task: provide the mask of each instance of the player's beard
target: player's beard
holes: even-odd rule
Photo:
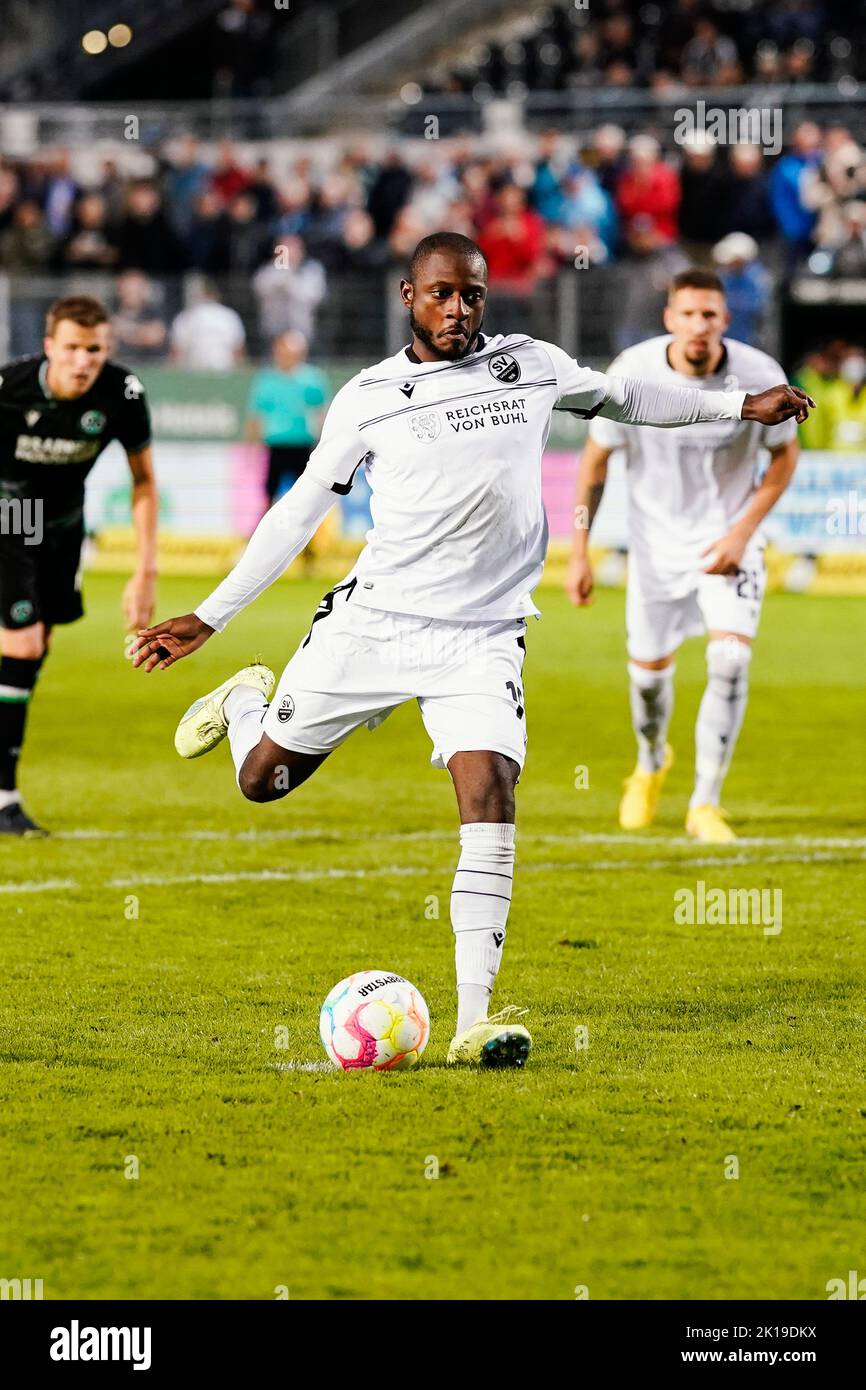
[[[419,323],[411,306],[409,312],[409,322],[412,334],[432,352],[446,360],[458,360],[475,351],[483,322],[483,317],[475,331],[468,337],[464,346],[460,347],[455,346],[451,351],[444,351],[429,332]]]

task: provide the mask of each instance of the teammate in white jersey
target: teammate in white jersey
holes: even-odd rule
[[[637,766],[625,784],[619,815],[621,828],[636,831],[652,824],[662,786],[674,758],[666,737],[672,712],[675,652],[684,638],[707,630],[708,680],[696,723],[696,775],[686,822],[687,831],[703,843],[727,843],[736,838],[720,806],[721,791],[745,713],[751,646],[757,631],[766,579],[760,523],[782,495],[794,472],[799,452],[794,418],[771,424],[741,419],[664,431],[595,418],[582,456],[578,479],[576,525],[566,588],[578,607],[590,602],[593,580],[588,551],[589,527],[601,501],[610,454],[622,449],[627,467],[629,546],[626,615],[632,721],[638,747]],[[722,336],[729,321],[722,284],[711,271],[685,270],[673,279],[663,320],[668,333],[629,348],[611,365],[610,372],[632,374],[660,384],[691,383],[711,393],[721,387],[759,392],[784,376],[779,364],[760,350]],[[770,463],[758,482],[759,465],[768,450]]]
[[[530,595],[542,571],[547,539],[539,466],[553,407],[659,424],[751,418],[769,423],[808,413],[809,397],[785,385],[751,398],[744,391],[706,392],[613,378],[581,367],[557,347],[524,335],[483,336],[487,267],[478,246],[463,236],[442,232],[420,242],[400,291],[412,332],[411,346],[353,378],[336,396],[305,473],[260,523],[239,564],[197,611],[141,631],[134,664],[163,669],[194,651],[282,573],[363,466],[371,487],[373,526],[353,571],[325,596],[272,696],[273,674],[260,665],[245,669],[196,703],[179,724],[175,744],[182,756],[197,757],[228,735],[240,789],[251,801],[273,801],[298,788],[359,725],[375,726],[406,700],[416,699],[433,746],[432,761],[452,776],[459,810],[461,850],[451,900],[458,992],[458,1017],[449,1062],[522,1066],[531,1040],[513,1005],[488,1019],[488,1004],[502,956],[514,866],[514,789],[524,762],[526,739],[522,668],[527,617],[539,615]]]

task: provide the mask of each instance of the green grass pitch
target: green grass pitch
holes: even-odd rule
[[[692,731],[704,673],[702,643],[690,642],[680,655],[672,739],[678,755],[654,830],[644,838],[619,835],[614,817],[622,778],[631,768],[620,594],[602,593],[593,609],[576,614],[557,590],[541,590],[542,623],[530,623],[526,672],[530,756],[518,792],[518,860],[508,942],[496,1002],[526,1004],[536,1047],[522,1074],[451,1072],[443,1063],[453,1024],[453,950],[447,903],[457,850],[457,818],[450,778],[429,768],[429,746],[414,704],[399,710],[374,734],[362,729],[297,793],[273,807],[250,806],[236,790],[227,749],[183,765],[171,746],[176,719],[190,701],[259,651],[279,670],[305,630],[326,583],[279,584],[191,661],[147,678],[124,660],[118,580],[90,577],[86,621],[58,634],[33,707],[22,777],[27,808],[60,834],[46,842],[0,843],[3,985],[2,1277],[43,1278],[45,1298],[292,1299],[566,1299],[743,1298],[826,1299],[826,1281],[863,1266],[862,1179],[866,1122],[864,1071],[863,600],[770,596],[752,672],[752,700],[725,799],[743,841],[719,850],[684,843],[683,823],[692,770]],[[346,1075],[323,1072],[317,1007],[339,977],[368,966],[400,970],[423,990],[433,1017],[431,1046],[414,1073]],[[701,880],[709,887],[782,889],[784,926],[676,924],[673,894]],[[204,580],[172,580],[161,585],[159,615],[188,611],[211,586]]]

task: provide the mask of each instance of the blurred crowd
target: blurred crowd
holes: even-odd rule
[[[847,76],[866,78],[866,15],[862,5],[833,0],[669,0],[665,3],[647,3],[643,0],[593,0],[592,4],[550,6],[527,14],[501,41],[477,43],[456,62],[443,64],[424,85],[425,92],[518,96],[532,90],[595,89],[599,87],[640,87],[667,95],[684,89],[722,87],[751,81],[796,83],[833,82]]]
[[[773,278],[797,272],[850,277],[866,276],[866,154],[843,124],[822,129],[808,120],[795,127],[781,156],[770,160],[758,145],[719,146],[698,133],[668,155],[650,132],[628,137],[616,124],[601,125],[582,143],[557,131],[521,136],[506,146],[488,147],[482,137],[394,143],[380,150],[367,140],[311,142],[300,152],[260,145],[243,152],[228,140],[208,150],[189,134],[150,152],[150,173],[131,176],[111,157],[86,182],[66,149],[25,160],[0,159],[0,269],[17,277],[102,275],[114,285],[120,344],[139,356],[161,356],[173,348],[172,320],[182,307],[164,287],[193,271],[202,279],[199,300],[216,303],[220,284],[236,312],[265,344],[288,330],[315,339],[317,313],[335,276],[380,286],[383,270],[403,267],[419,238],[443,227],[476,238],[489,261],[491,290],[520,303],[564,269],[617,266],[625,275],[618,348],[632,342],[658,321],[658,304],[667,280],[687,263],[715,265],[723,276],[735,318],[735,336],[759,344]]]
[[[822,344],[807,355],[792,377],[816,401],[818,408],[800,428],[800,440],[803,448],[863,453],[866,448],[866,347],[837,338]]]

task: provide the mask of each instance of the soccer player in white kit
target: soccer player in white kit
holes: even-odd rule
[[[522,672],[527,618],[540,616],[530,596],[541,574],[548,539],[539,468],[553,407],[625,421],[674,425],[690,421],[754,418],[770,422],[808,413],[809,397],[785,385],[751,398],[744,391],[707,392],[611,377],[583,368],[556,346],[524,335],[482,335],[487,266],[477,245],[459,234],[439,233],[420,242],[400,290],[412,333],[411,345],[352,379],[335,397],[304,475],[264,517],[236,568],[196,610],[140,632],[133,664],[165,669],[199,647],[283,573],[363,466],[372,490],[372,527],[352,572],[326,595],[273,692],[274,674],[261,664],[243,669],[193,705],[178,725],[175,746],[184,757],[198,757],[227,735],[241,792],[254,802],[272,801],[292,792],[359,726],[375,727],[399,704],[415,698],[432,744],[432,762],[452,775],[460,818],[460,854],[451,897],[459,1014],[448,1062],[492,1066],[523,1066],[532,1041],[513,1004],[488,1019],[488,1004],[502,956],[514,868],[514,789],[525,759],[526,719]]]
[[[695,726],[696,774],[686,822],[687,832],[703,843],[728,843],[736,838],[720,805],[721,791],[745,713],[752,642],[757,632],[766,580],[761,522],[782,495],[795,471],[798,454],[796,419],[770,424],[744,418],[663,431],[597,418],[591,424],[578,478],[576,528],[565,589],[578,607],[590,602],[593,580],[588,553],[589,528],[602,498],[609,456],[616,450],[624,451],[627,473],[629,545],[626,616],[631,716],[638,749],[636,769],[626,781],[618,818],[623,829],[636,830],[650,826],[673,754],[666,738],[672,712],[675,652],[686,637],[706,631],[708,679]],[[667,333],[624,350],[608,370],[664,385],[693,384],[708,392],[737,389],[758,393],[784,376],[779,364],[760,350],[722,336],[729,321],[722,283],[711,271],[685,270],[672,280],[664,320]],[[770,463],[758,481],[758,467],[768,450]]]

